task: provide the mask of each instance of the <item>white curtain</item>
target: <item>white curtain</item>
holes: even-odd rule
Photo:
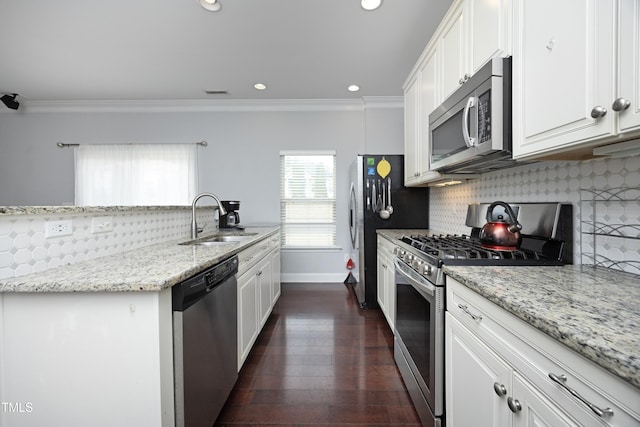
[[[82,144],[76,148],[75,165],[75,205],[80,206],[106,206],[189,205],[197,192],[197,144],[86,145]]]

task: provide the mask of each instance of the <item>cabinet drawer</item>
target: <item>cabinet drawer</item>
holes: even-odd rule
[[[259,241],[250,247],[238,253],[239,262],[238,271],[238,277],[247,271],[261,259],[268,254],[268,253],[272,248],[270,242],[270,238],[266,238]]]
[[[526,378],[548,398],[580,423],[591,425],[640,426],[640,391],[542,332],[447,276],[447,310],[451,315],[462,323],[487,345],[507,360],[517,372]],[[613,411],[613,415],[599,416],[584,402],[588,402],[601,410],[608,408]],[[550,377],[556,377],[556,382]],[[576,394],[582,397],[583,402]]]

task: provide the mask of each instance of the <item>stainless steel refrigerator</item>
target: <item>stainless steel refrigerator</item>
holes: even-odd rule
[[[358,155],[350,168],[350,179],[349,224],[351,236],[352,253],[357,254],[353,275],[355,279],[344,281],[353,288],[361,308],[371,308],[378,307],[377,298],[377,229],[428,229],[429,192],[428,188],[410,188],[404,186],[404,155]]]

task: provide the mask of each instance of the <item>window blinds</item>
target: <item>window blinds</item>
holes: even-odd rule
[[[281,209],[282,243],[283,247],[306,247],[310,248],[327,247],[336,247],[336,160],[335,152],[282,152],[281,157]]]

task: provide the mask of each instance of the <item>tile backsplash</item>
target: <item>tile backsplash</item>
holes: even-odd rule
[[[30,215],[0,215],[0,279],[13,277],[81,261],[119,253],[170,240],[190,238],[191,208],[183,208],[151,210],[147,209],[88,213],[54,213]],[[72,234],[67,236],[45,238],[45,222],[61,220],[72,220]],[[113,231],[92,234],[92,218],[108,216],[113,219]],[[213,209],[198,209],[198,225],[206,224],[205,232],[211,230],[214,219]]]
[[[574,264],[585,263],[581,255],[581,250],[594,250],[581,243],[581,189],[602,189],[618,187],[640,188],[640,156],[626,158],[593,160],[587,161],[544,161],[486,174],[482,178],[459,185],[440,188],[432,188],[430,192],[430,228],[439,233],[469,234],[469,229],[465,224],[467,204],[476,202],[489,203],[498,200],[509,202],[568,202],[574,205]],[[623,261],[639,261],[638,240],[601,239],[602,243],[594,249],[598,253],[604,253]],[[628,224],[640,224],[640,205],[636,204],[620,220]]]

